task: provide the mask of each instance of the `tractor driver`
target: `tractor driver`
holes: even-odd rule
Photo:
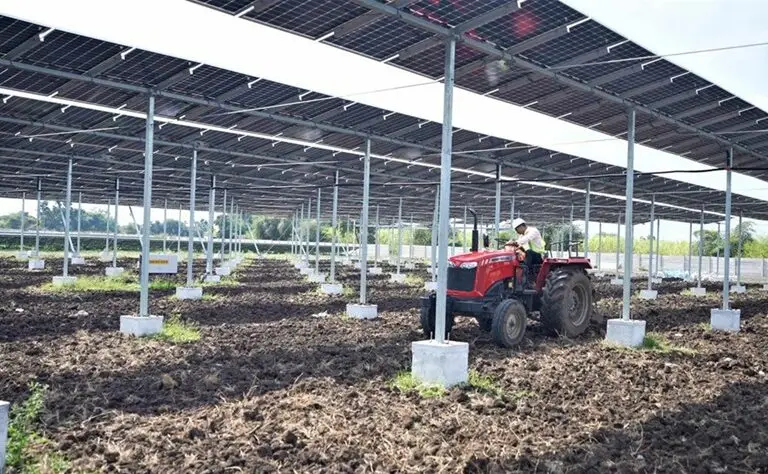
[[[542,263],[542,255],[544,251],[545,243],[538,229],[532,226],[528,226],[524,220],[520,218],[513,219],[512,227],[519,236],[518,240],[511,240],[506,243],[505,247],[513,249],[517,247],[522,247],[525,251],[525,265],[532,273],[534,265],[538,265]]]

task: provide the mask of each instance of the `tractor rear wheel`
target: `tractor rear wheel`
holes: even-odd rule
[[[586,331],[592,318],[593,308],[593,291],[590,279],[581,268],[565,268],[554,269],[547,277],[542,296],[542,305],[540,310],[541,320],[545,327],[564,337],[577,337]]]
[[[515,347],[521,343],[525,335],[527,320],[527,311],[524,305],[520,302],[514,299],[508,299],[501,302],[494,311],[491,327],[491,332],[494,342],[501,346],[509,348]]]
[[[435,334],[435,314],[436,310],[435,299],[431,298],[430,304],[427,306],[422,306],[420,316],[420,322],[424,335],[428,338],[433,338]],[[452,314],[446,314],[445,327],[445,334],[444,336],[447,340],[454,324],[454,318]]]

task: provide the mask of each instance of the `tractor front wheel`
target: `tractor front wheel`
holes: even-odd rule
[[[586,331],[592,318],[593,306],[593,291],[589,277],[579,268],[566,268],[554,269],[547,277],[542,297],[541,320],[544,326],[562,336],[571,338],[578,336]]]
[[[496,308],[494,312],[491,324],[491,334],[495,343],[503,347],[511,348],[519,345],[522,341],[525,335],[527,320],[527,311],[524,305],[520,302],[514,299],[508,299],[502,301]]]
[[[428,338],[433,338],[435,334],[435,329],[436,321],[435,323],[436,303],[434,298],[430,298],[428,305],[423,305],[421,309],[420,318],[420,322],[424,335]],[[451,313],[446,314],[445,327],[445,334],[444,336],[447,340],[454,324],[454,319]]]

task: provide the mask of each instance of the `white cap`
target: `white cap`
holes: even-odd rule
[[[515,229],[520,226],[526,224],[526,222],[521,218],[515,218],[512,223],[512,228]]]

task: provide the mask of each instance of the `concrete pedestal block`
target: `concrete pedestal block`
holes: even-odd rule
[[[716,330],[730,332],[740,332],[740,309],[735,310],[711,309],[711,320],[710,322],[712,330]]]
[[[593,274],[595,275],[594,276],[598,278],[604,278],[606,276],[604,272],[597,272]]]
[[[207,283],[220,283],[221,279],[221,275],[206,275],[204,281]]]
[[[406,282],[406,276],[405,274],[401,274],[393,273],[395,274],[390,274],[390,282],[396,283],[403,284]]]
[[[73,265],[85,265],[85,258],[83,257],[77,256],[71,258],[71,262],[69,262]]]
[[[27,251],[20,251],[22,252],[17,252],[16,257],[19,260],[27,260],[29,257],[29,252]]]
[[[655,285],[662,284],[663,282],[662,278],[655,277],[651,279],[651,283]]]
[[[308,267],[303,267],[299,269],[301,275],[310,275],[314,273],[314,268]]]
[[[322,273],[314,273],[307,275],[308,281],[314,283],[324,283],[326,280],[326,275]]]
[[[466,383],[468,379],[468,343],[464,342],[448,341],[441,343],[432,340],[412,341],[412,376],[421,383],[432,385],[439,385],[447,388],[459,384]]]
[[[357,319],[373,319],[377,318],[377,305],[373,305],[367,304],[366,305],[349,303],[346,308],[346,312],[347,316]]]
[[[768,291],[768,284],[763,284],[763,287],[760,289],[763,291]]]
[[[295,262],[294,267],[297,269],[305,268],[308,267],[308,263],[304,261],[300,261],[296,263]]]
[[[198,300],[202,298],[203,294],[203,289],[200,287],[176,287],[176,298],[183,300]]]
[[[375,275],[380,275],[383,273],[382,268],[378,267],[370,267],[368,270],[368,274]]]
[[[615,279],[611,279],[610,284],[613,285],[619,286],[623,285],[623,279],[619,278],[613,278]]]
[[[104,251],[100,253],[99,260],[100,262],[105,263],[112,262],[113,258],[114,252],[110,251]]]
[[[120,267],[108,267],[105,269],[105,273],[107,277],[118,277],[123,275],[124,273],[124,268]]]
[[[75,284],[78,278],[74,276],[54,276],[52,282],[54,287],[58,287],[71,286]]]
[[[434,272],[431,266],[426,269],[427,273],[431,276],[434,274],[435,275],[437,275],[438,271],[437,267],[435,267]]]
[[[30,259],[28,262],[28,270],[31,271],[40,271],[45,269],[45,260],[41,259]]]
[[[690,290],[692,296],[701,297],[706,296],[707,292],[706,293],[706,288],[702,287],[691,287]]]
[[[227,266],[221,266],[215,268],[215,273],[220,276],[227,276],[231,275],[231,268]]]
[[[430,282],[425,282],[424,287],[425,290],[428,291],[436,291],[437,289],[437,282],[433,282],[429,281]]]
[[[641,290],[640,293],[639,297],[642,299],[649,300],[653,300],[657,299],[658,294],[658,290]]]
[[[407,270],[414,270],[416,269],[416,265],[415,264],[411,262],[408,262],[404,264],[404,268]]]
[[[746,293],[746,287],[743,285],[735,285],[731,286],[730,291],[732,293],[741,294]]]
[[[140,337],[159,333],[162,331],[163,323],[163,316],[148,316],[144,317],[132,316],[120,316],[120,331],[121,333]]]
[[[336,283],[323,283],[321,286],[321,292],[325,294],[332,295],[339,295],[343,293],[343,285]]]
[[[642,345],[646,334],[646,322],[642,320],[626,320],[619,318],[615,319],[608,319],[607,325],[606,341],[615,344],[627,347],[638,347]]]
[[[362,268],[361,267],[361,263],[358,261],[359,262],[354,262],[353,264],[353,268],[358,269]]]

